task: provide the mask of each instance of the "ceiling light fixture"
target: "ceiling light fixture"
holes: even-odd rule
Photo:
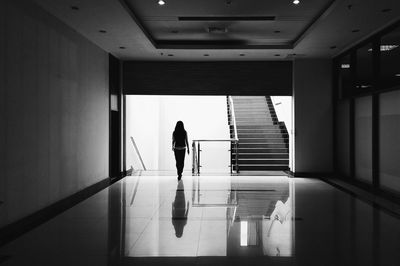
[[[390,51],[397,48],[400,45],[380,45],[380,50],[381,52],[385,52]],[[371,48],[369,48],[368,51],[371,52],[374,50]]]
[[[341,68],[344,69],[349,69],[350,68],[350,64],[341,64]]]
[[[301,2],[298,0],[294,0],[293,3],[293,4],[297,5]]]
[[[397,77],[400,77],[400,73],[398,73],[394,75]]]
[[[158,3],[161,7],[162,6],[166,4],[167,3],[163,0],[159,0]]]

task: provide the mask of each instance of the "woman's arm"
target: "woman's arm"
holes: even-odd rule
[[[188,142],[187,134],[186,132],[185,141],[187,148],[187,153],[190,154],[190,148]]]

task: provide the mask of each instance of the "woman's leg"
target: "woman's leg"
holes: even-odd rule
[[[184,166],[185,152],[185,150],[175,150],[175,156],[176,162],[177,174],[180,176],[182,174]]]
[[[179,162],[180,162],[179,150],[174,150],[174,152],[176,163],[177,175],[180,175],[180,171],[179,170],[180,166]]]

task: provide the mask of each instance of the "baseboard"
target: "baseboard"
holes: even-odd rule
[[[381,197],[393,202],[397,204],[400,204],[400,193],[397,193],[390,191],[373,187],[372,184],[369,184],[356,179],[357,178],[345,176],[341,174],[335,174],[334,177],[344,182],[364,190],[370,193],[375,194]]]
[[[345,186],[347,185],[340,184],[333,179],[325,178],[321,178],[321,180],[330,185],[358,199],[390,215],[399,219],[400,215],[398,207],[394,209],[394,204],[400,205],[399,197],[395,195],[388,195],[377,190],[365,189],[365,184],[360,186],[355,182],[351,182],[335,177],[339,180],[346,184],[346,183],[351,186]],[[386,201],[379,200],[379,198],[386,200]],[[365,192],[360,193],[360,190]],[[356,189],[350,187],[352,186],[356,188]]]
[[[2,246],[40,225],[79,203],[95,194],[105,188],[124,177],[121,172],[121,177],[112,179],[106,178],[86,188],[77,192],[72,195],[60,200],[17,221],[0,228],[0,246]]]
[[[333,176],[333,173],[329,172],[296,172],[288,171],[288,174],[292,176],[293,177],[311,178],[319,178],[323,177],[328,178]]]

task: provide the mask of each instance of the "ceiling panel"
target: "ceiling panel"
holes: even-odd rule
[[[262,42],[268,42],[270,46],[265,49],[249,49],[242,46],[225,49],[221,46],[215,47],[206,47],[200,45],[195,49],[183,46],[163,47],[156,47],[149,37],[135,20],[123,0],[32,0],[56,17],[106,51],[123,60],[170,61],[237,61],[291,60],[299,57],[314,58],[323,58],[335,56],[356,43],[400,19],[400,0],[335,0],[325,12],[306,29],[291,48],[275,46],[281,42],[286,43],[291,41],[293,37],[291,32],[293,21],[302,22],[306,17],[311,17],[315,5],[321,1],[300,0],[300,4],[296,7],[292,4],[292,0],[264,0],[269,10],[276,10],[280,5],[288,4],[292,7],[286,9],[284,13],[275,16],[279,20],[280,32],[266,37],[261,36]],[[245,15],[251,15],[254,9],[252,0],[238,1],[232,0],[232,4],[241,4],[240,8]],[[260,36],[249,26],[245,31],[238,27],[239,36],[253,36],[253,43]],[[185,0],[201,11],[206,8],[201,4],[208,1],[200,0]],[[147,15],[147,19],[156,19],[160,16],[153,12]],[[157,4],[157,0],[141,0],[151,6]],[[275,30],[272,24],[266,26],[265,31]],[[259,10],[255,10],[253,15],[264,15]],[[189,40],[198,38],[187,33]],[[168,5],[173,4],[173,0],[166,0]],[[278,13],[262,10],[267,14]],[[252,48],[264,48],[261,46],[253,45]],[[218,15],[218,12],[210,12],[210,15]],[[353,33],[352,29],[359,29],[359,32]],[[215,2],[224,3],[224,0],[215,0]],[[79,10],[70,8],[75,5]],[[181,16],[188,16],[191,14],[185,13]],[[169,38],[176,38],[171,33]],[[231,33],[234,38],[240,38]],[[99,33],[103,29],[106,33]],[[297,10],[303,10],[300,14]]]
[[[309,0],[299,5],[295,5],[289,0],[243,0],[227,1],[205,0],[201,1],[187,0],[165,0],[165,5],[159,6],[158,1],[138,0],[123,0],[134,18],[147,34],[156,48],[207,48],[211,47],[215,48],[272,49],[278,45],[282,48],[293,48],[294,43],[321,14],[332,4],[333,0]]]

